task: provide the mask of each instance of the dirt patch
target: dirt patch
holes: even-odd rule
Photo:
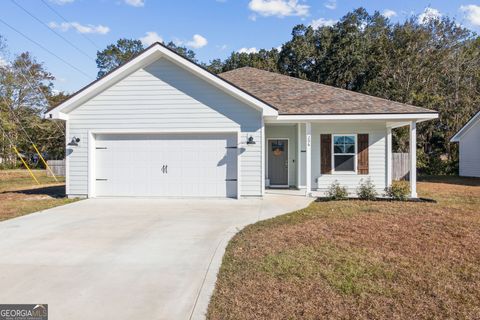
[[[62,177],[57,182],[51,177],[47,177],[44,171],[34,170],[34,174],[40,183],[39,185],[30,177],[29,173],[24,170],[4,170],[0,172],[0,221],[20,216],[26,214],[46,209],[75,201],[75,200],[65,198],[65,186]]]
[[[422,196],[435,199],[438,203],[345,201],[315,203],[303,210],[249,226],[235,237],[228,246],[208,312],[208,319],[424,319],[449,318],[480,319],[480,194],[479,180],[469,180],[463,186],[460,179],[443,183],[439,177],[433,182],[420,182],[418,188]]]

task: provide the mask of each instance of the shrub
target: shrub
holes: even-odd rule
[[[346,199],[348,198],[348,192],[346,188],[340,185],[338,181],[336,180],[331,184],[326,192],[327,197],[333,200],[337,200]]]
[[[408,182],[406,181],[393,181],[391,186],[386,188],[385,190],[386,192],[386,196],[396,200],[407,200],[410,194],[410,186]]]
[[[359,185],[357,189],[357,194],[359,199],[368,200],[375,200],[377,196],[378,195],[374,184],[369,177],[365,182],[362,178],[360,181]]]

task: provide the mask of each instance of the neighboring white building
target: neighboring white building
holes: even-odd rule
[[[71,197],[135,196],[170,197],[227,197],[262,196],[267,188],[296,187],[305,190],[306,195],[323,191],[336,179],[353,193],[361,179],[371,178],[380,192],[391,183],[391,128],[410,126],[412,165],[416,164],[416,123],[439,117],[435,111],[412,106],[252,68],[240,68],[217,76],[156,42],[135,58],[84,88],[60,105],[46,113],[47,118],[66,120],[67,141],[66,160],[66,192]],[[411,172],[412,197],[416,197],[416,167]]]
[[[480,177],[480,110],[460,129],[450,141],[459,143],[459,175],[469,177]]]

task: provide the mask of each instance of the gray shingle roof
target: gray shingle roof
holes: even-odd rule
[[[249,67],[245,67],[219,74],[220,77],[278,109],[279,114],[353,114],[418,113],[436,113],[436,111],[418,107],[334,87]]]

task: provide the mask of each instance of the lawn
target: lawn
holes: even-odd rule
[[[51,177],[47,177],[44,171],[36,170],[33,172],[41,184],[39,185],[32,179],[26,170],[0,170],[0,221],[61,205],[73,202],[73,199],[67,199],[64,195],[65,191],[63,178],[57,178],[61,181],[57,182]]]
[[[419,196],[436,199],[438,203],[344,201],[332,202],[316,202],[305,209],[249,226],[235,236],[228,245],[208,311],[208,319],[441,319],[480,319],[480,179],[429,177],[418,183]]]

